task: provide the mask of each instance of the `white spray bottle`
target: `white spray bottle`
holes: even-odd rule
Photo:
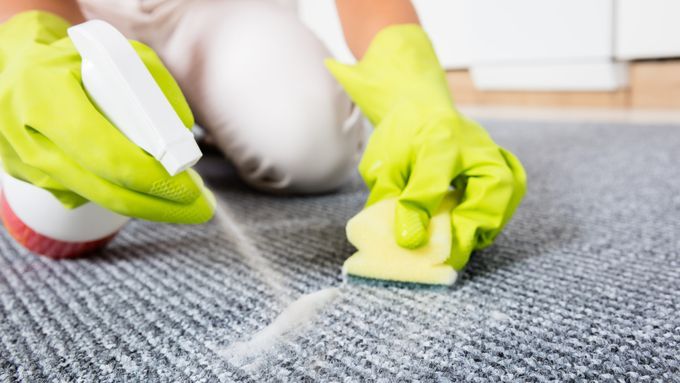
[[[99,20],[93,20],[72,27],[67,31],[82,59],[82,76],[84,87],[101,112],[130,140],[161,162],[170,175],[174,175],[194,165],[202,155],[192,135],[186,128],[126,38],[110,24]],[[22,245],[33,252],[55,258],[73,257],[105,246],[125,224],[129,219],[90,202],[71,210],[67,209],[49,192],[5,174],[3,178],[3,192],[0,198],[0,214],[9,233]]]

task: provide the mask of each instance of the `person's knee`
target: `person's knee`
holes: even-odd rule
[[[200,42],[200,76],[179,76],[189,90],[190,99],[198,120],[213,135],[221,149],[236,165],[239,172],[247,182],[260,189],[300,192],[319,192],[331,190],[341,185],[355,168],[364,134],[358,112],[354,110],[348,97],[322,63],[330,54],[320,41],[297,18],[294,12],[268,2],[231,1],[223,3],[219,22],[210,26],[212,35]]]
[[[363,127],[361,117],[357,109],[352,111],[339,109],[322,111],[325,107],[308,103],[304,105],[291,105],[287,117],[273,116],[272,124],[278,125],[280,130],[264,132],[262,137],[254,138],[249,145],[243,145],[241,152],[232,157],[242,177],[249,183],[258,188],[273,191],[300,192],[322,192],[339,188],[355,171],[363,143]]]

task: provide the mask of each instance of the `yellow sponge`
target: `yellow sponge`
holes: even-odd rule
[[[348,240],[359,250],[344,262],[343,273],[369,278],[428,284],[452,285],[458,277],[455,269],[444,262],[450,257],[452,236],[450,211],[455,205],[456,199],[452,191],[445,198],[429,224],[429,241],[425,246],[415,249],[406,249],[399,246],[396,242],[394,234],[394,225],[396,198],[381,201],[363,210],[348,222],[346,229]]]

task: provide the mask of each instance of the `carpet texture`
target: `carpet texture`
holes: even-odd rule
[[[680,381],[680,126],[486,122],[487,127],[498,142],[515,152],[525,165],[529,179],[528,195],[513,220],[493,246],[476,254],[454,288],[437,288],[358,281],[342,284],[339,268],[353,250],[344,236],[345,221],[360,209],[367,194],[358,179],[336,194],[311,197],[273,197],[255,193],[242,186],[218,158],[206,158],[200,166],[207,180],[226,203],[230,224],[213,223],[194,227],[132,222],[104,252],[78,260],[52,261],[24,252],[3,233],[0,237],[0,381],[203,381],[506,381]],[[246,359],[223,359],[223,350],[256,334],[299,296],[337,285],[334,299],[273,344]]]

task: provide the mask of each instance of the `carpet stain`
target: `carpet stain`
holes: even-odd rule
[[[489,315],[491,319],[495,321],[502,322],[510,321],[512,318],[508,315],[500,311],[492,310]]]
[[[257,369],[266,359],[268,353],[275,349],[282,340],[293,331],[312,321],[319,311],[338,296],[340,290],[336,287],[331,287],[303,295],[289,305],[277,316],[273,322],[256,333],[246,340],[234,343],[222,350],[218,350],[218,354],[232,364],[247,370]]]

